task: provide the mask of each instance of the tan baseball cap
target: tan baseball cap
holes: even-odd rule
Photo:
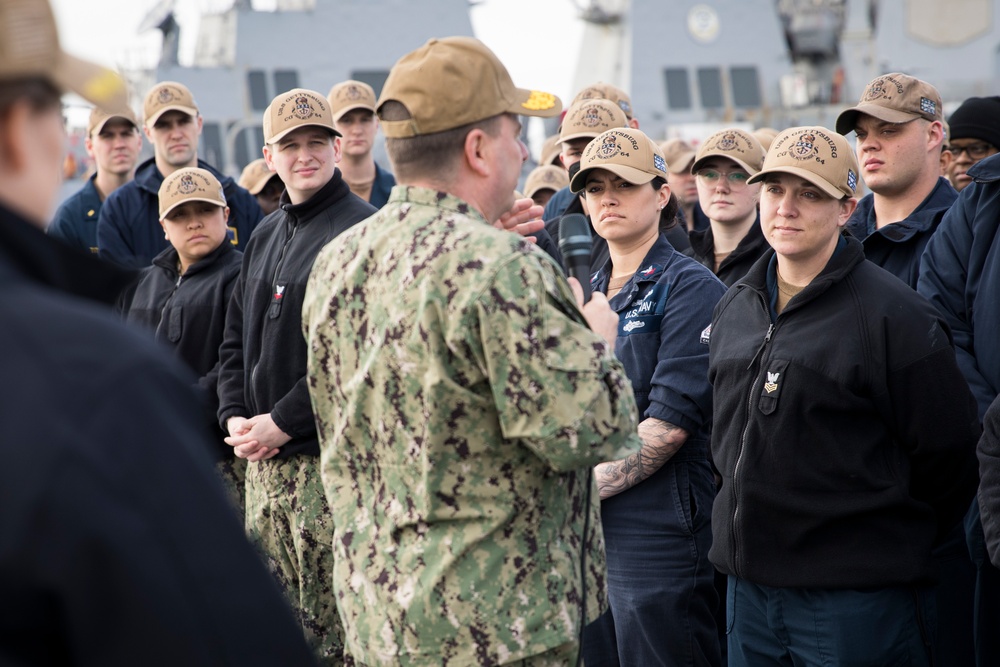
[[[259,158],[246,165],[242,172],[238,181],[238,185],[247,190],[250,194],[255,196],[260,193],[272,178],[279,178],[277,174],[269,169],[265,159]]]
[[[692,173],[696,172],[706,161],[713,157],[722,157],[727,158],[737,163],[751,175],[755,174],[760,170],[765,158],[765,150],[756,137],[746,131],[736,128],[727,128],[713,134],[700,145],[696,155],[695,161],[691,168]]]
[[[891,73],[873,79],[865,89],[857,105],[840,113],[836,122],[836,131],[845,135],[855,130],[858,115],[863,113],[884,121],[894,123],[904,123],[920,118],[932,121],[943,121],[943,106],[941,96],[935,87],[925,81],[900,73]]]
[[[566,170],[561,167],[550,165],[542,165],[532,170],[529,174],[525,182],[525,196],[530,198],[541,190],[548,189],[558,191],[569,185],[569,179]]]
[[[547,137],[543,143],[541,150],[541,154],[540,165],[549,165],[562,166],[559,160],[560,148],[558,134]]]
[[[187,87],[178,82],[166,81],[158,84],[149,91],[144,100],[144,123],[146,127],[151,129],[159,118],[166,112],[174,110],[179,111],[193,117],[199,116],[199,110],[191,92]]]
[[[349,80],[334,85],[326,97],[330,103],[334,121],[339,121],[344,114],[355,109],[364,109],[375,113],[376,97],[373,87],[363,82],[354,80]]]
[[[107,111],[99,107],[94,107],[90,114],[87,127],[87,136],[92,137],[96,134],[99,134],[107,122],[113,119],[118,119],[123,120],[131,124],[138,129],[140,125],[132,109],[126,106],[125,108],[113,113]]]
[[[406,120],[386,121],[379,112],[385,137],[402,138],[438,133],[506,113],[543,117],[557,116],[563,108],[559,98],[549,93],[518,88],[513,83],[507,70],[493,52],[477,39],[466,37],[450,37],[430,40],[423,46],[403,56],[392,68],[384,86],[377,108],[380,112],[384,103],[391,100],[402,104],[412,117]]]
[[[770,127],[761,127],[752,132],[753,136],[758,139],[765,151],[766,152],[779,132],[778,130]]]
[[[585,99],[571,105],[565,114],[559,136],[559,143],[563,143],[580,138],[592,139],[612,128],[628,126],[628,121],[623,111],[612,101],[605,99]]]
[[[660,144],[660,148],[667,162],[669,172],[674,174],[685,173],[690,173],[690,167],[696,156],[696,151],[690,144],[683,140],[674,138],[666,141]]]
[[[266,144],[274,144],[286,135],[300,127],[313,126],[324,128],[336,136],[342,136],[334,127],[330,102],[318,92],[306,89],[296,88],[275,97],[264,112],[263,119],[263,132]]]
[[[768,174],[787,173],[805,179],[836,199],[855,196],[858,182],[858,165],[854,151],[844,136],[820,126],[790,128],[778,134],[768,152],[761,170],[749,179],[748,183],[761,182]]]
[[[608,130],[594,139],[586,148],[580,163],[581,167],[578,173],[573,177],[570,186],[572,192],[579,193],[585,186],[587,173],[596,169],[605,169],[633,184],[645,184],[657,177],[667,178],[666,161],[658,146],[641,131],[627,127]]]
[[[609,100],[616,104],[624,113],[628,120],[633,119],[633,110],[629,96],[622,90],[610,84],[602,82],[597,82],[586,87],[576,94],[572,102],[573,103],[588,99],[604,99]]]
[[[199,201],[208,202],[223,207],[228,206],[222,186],[215,176],[207,170],[199,168],[184,168],[174,172],[165,178],[158,191],[159,209],[159,219],[163,220],[174,208],[188,201]]]
[[[122,78],[110,70],[67,54],[60,48],[57,26],[49,2],[45,0],[0,0],[0,82],[35,77],[50,81],[58,90],[76,93],[95,105],[116,111],[127,108],[126,86]]]

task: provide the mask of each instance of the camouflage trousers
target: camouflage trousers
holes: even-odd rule
[[[576,640],[537,655],[526,658],[515,660],[514,662],[504,663],[507,667],[576,667],[578,658],[579,644]],[[364,663],[356,662],[348,655],[347,662],[348,667],[366,667]]]
[[[245,521],[245,481],[247,461],[232,455],[216,463],[216,470],[225,490],[228,499],[237,512],[241,521]]]
[[[511,663],[508,665],[523,667],[575,667],[577,663],[579,648],[579,643],[575,641],[562,645],[540,654]]]
[[[267,564],[300,620],[307,642],[312,646],[322,665],[343,665],[343,631],[332,588],[332,520],[320,479],[318,456],[298,455],[287,458],[248,463],[246,475],[246,528],[250,537],[262,551]]]

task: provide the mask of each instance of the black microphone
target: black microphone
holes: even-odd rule
[[[559,240],[558,245],[569,274],[580,282],[583,289],[583,303],[587,303],[591,297],[590,273],[591,251],[592,246],[590,225],[586,217],[578,213],[572,213],[562,217],[559,222]]]

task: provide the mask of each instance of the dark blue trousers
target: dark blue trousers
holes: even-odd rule
[[[582,641],[586,667],[630,665],[648,667],[662,665],[718,667],[721,659],[715,614],[719,601],[713,584],[714,570],[706,557],[711,544],[710,516],[716,488],[703,448],[698,455],[670,461],[662,469],[634,488],[602,502],[602,522],[606,543],[610,610],[586,627]],[[676,457],[685,454],[683,447]]]
[[[902,587],[867,590],[839,590],[767,587],[729,576],[727,599],[728,667],[875,667],[898,666],[930,667],[930,643],[935,623],[933,597],[928,590]]]
[[[974,624],[976,663],[977,667],[994,667],[1000,664],[1000,571],[991,564],[986,548],[978,501],[974,500],[966,519],[966,527],[969,551],[976,570],[976,582],[974,608]]]

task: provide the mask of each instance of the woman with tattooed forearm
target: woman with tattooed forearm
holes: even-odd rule
[[[713,569],[706,557],[711,543],[710,518],[715,486],[706,451],[711,410],[711,389],[707,377],[708,358],[707,333],[714,306],[726,289],[710,270],[673,249],[663,231],[673,225],[678,203],[666,183],[667,167],[659,148],[638,129],[612,129],[594,139],[585,150],[581,168],[571,182],[573,192],[585,191],[593,228],[608,244],[610,259],[592,279],[593,289],[606,293],[620,317],[616,351],[632,383],[641,421],[637,431],[643,447],[628,458],[598,464],[594,473],[602,501],[602,522],[606,541],[610,610],[584,630],[584,657],[587,665],[719,665],[721,658],[715,615],[719,601],[713,585]]]

